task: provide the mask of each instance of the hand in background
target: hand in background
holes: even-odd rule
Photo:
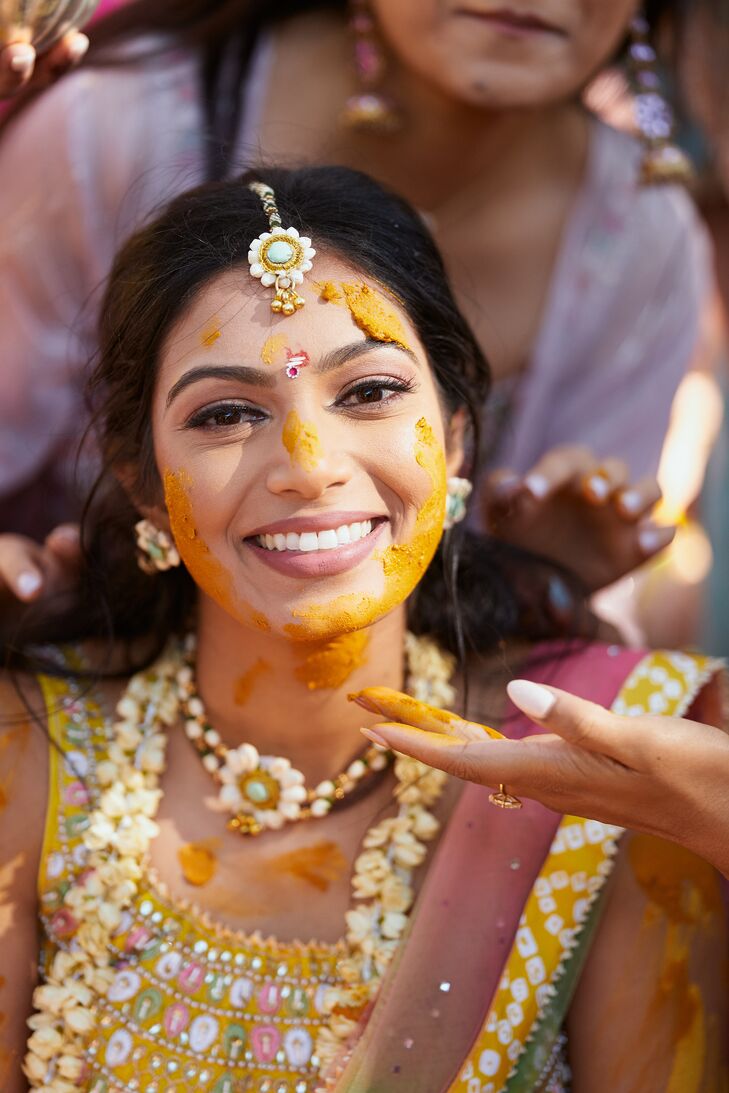
[[[577,446],[565,446],[550,450],[524,477],[503,469],[492,472],[482,485],[481,502],[484,522],[493,536],[559,563],[576,575],[590,593],[598,591],[630,572],[669,544],[674,536],[674,528],[659,527],[651,521],[651,512],[661,496],[657,482],[651,477],[631,484],[626,463],[615,459],[598,460],[587,449]]]
[[[32,45],[26,42],[17,41],[6,45],[0,51],[0,99],[9,98],[27,87],[42,89],[79,63],[87,52],[89,45],[89,39],[85,34],[75,31],[70,31],[46,52],[38,56]]]
[[[44,543],[40,544],[28,538],[9,534],[0,534],[0,614],[11,613],[18,602],[29,603],[56,595],[72,588],[76,584],[81,555],[78,526],[68,524],[57,527],[48,535]]]

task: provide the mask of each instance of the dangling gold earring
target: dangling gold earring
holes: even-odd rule
[[[147,574],[151,575],[157,572],[162,572],[180,565],[180,555],[167,533],[157,527],[149,520],[143,519],[135,525],[136,540],[139,552],[137,561],[140,569]]]
[[[341,123],[347,128],[378,133],[392,133],[401,128],[402,119],[394,103],[379,91],[385,69],[385,61],[374,20],[369,8],[368,0],[350,0],[350,26],[354,39],[354,57],[359,87],[359,91],[347,100],[341,118]]]
[[[650,185],[666,183],[688,183],[693,177],[693,169],[689,159],[672,141],[675,129],[673,111],[661,92],[660,78],[657,69],[657,57],[649,38],[650,26],[643,15],[638,15],[631,21],[629,54],[631,82],[633,86],[637,126],[643,147],[640,175],[641,185]]]

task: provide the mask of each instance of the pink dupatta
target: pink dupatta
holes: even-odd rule
[[[463,791],[438,846],[433,861],[411,917],[410,928],[383,982],[353,1049],[326,1074],[324,1088],[341,1093],[439,1093],[450,1089],[481,1029],[515,936],[521,913],[552,842],[562,816],[528,800],[520,812],[502,812],[489,805],[487,789],[469,784]],[[572,653],[563,646],[537,646],[522,674],[535,681],[549,683],[610,707],[628,674],[643,657],[643,652],[591,644]],[[518,715],[508,718],[507,734],[515,739],[539,730],[528,720]]]

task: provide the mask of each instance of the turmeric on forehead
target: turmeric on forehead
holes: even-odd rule
[[[361,282],[357,284],[342,283],[341,287],[348,307],[355,323],[367,336],[384,343],[395,343],[405,348],[409,348],[400,318],[379,292],[367,284]]]

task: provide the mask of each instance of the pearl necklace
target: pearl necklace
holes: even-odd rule
[[[226,827],[243,835],[257,835],[266,830],[279,830],[285,823],[325,817],[335,804],[347,797],[368,774],[384,770],[392,758],[392,752],[372,744],[342,772],[310,789],[305,788],[303,774],[292,766],[287,758],[260,754],[253,745],[245,743],[235,748],[228,748],[207,719],[203,702],[196,690],[194,664],[196,642],[193,634],[185,640],[185,661],[176,674],[179,702],[187,736],[200,756],[204,767],[219,786],[219,796],[211,805],[221,811],[233,813]]]

